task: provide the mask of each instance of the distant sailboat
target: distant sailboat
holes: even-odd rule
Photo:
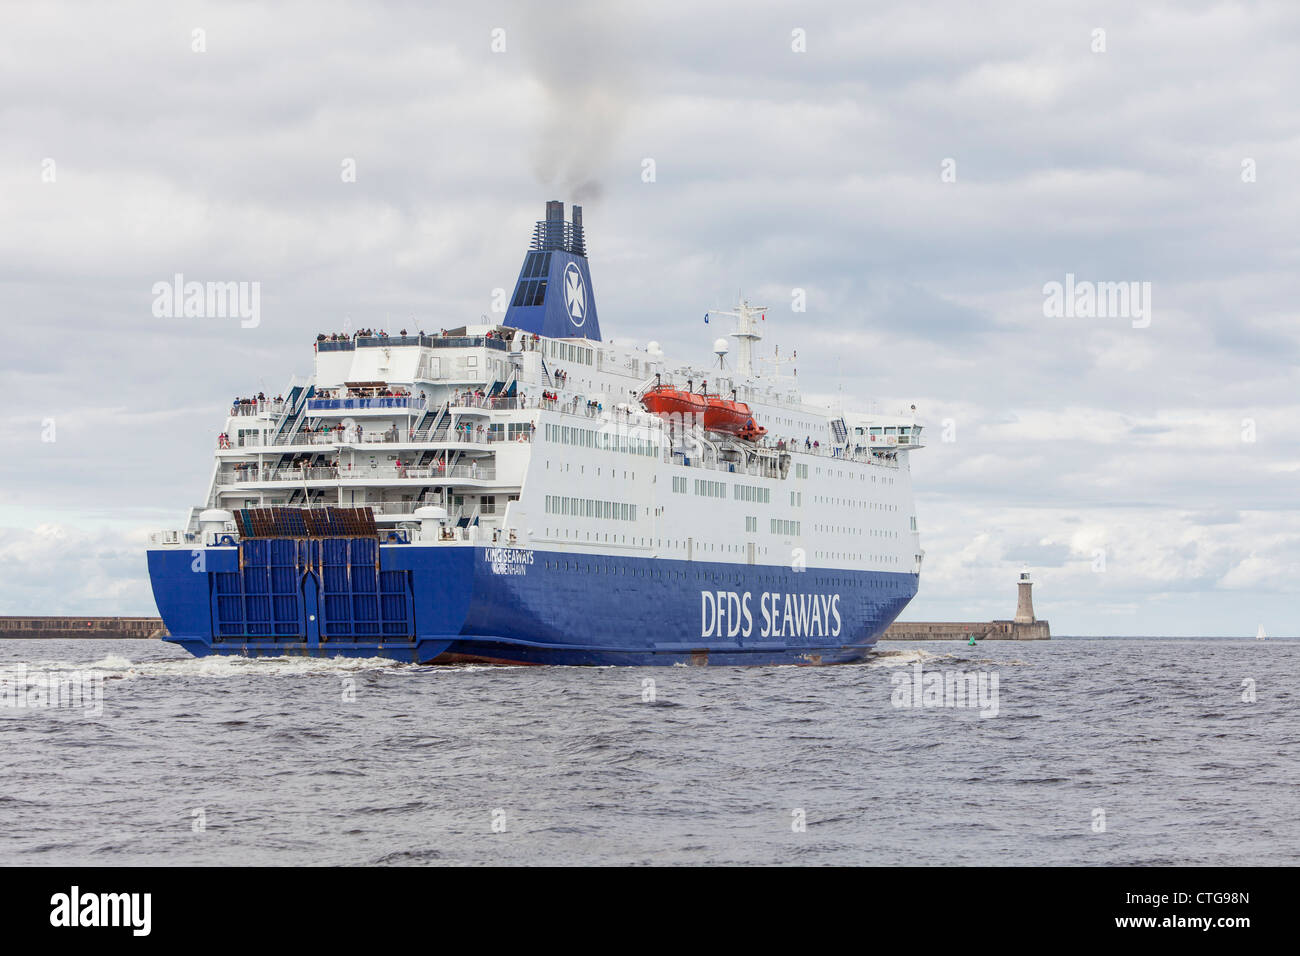
[[[1259,626],[1256,637],[1256,640],[1261,641],[1266,640],[1267,638],[1262,622]]]

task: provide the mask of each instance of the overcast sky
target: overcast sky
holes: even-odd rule
[[[610,14],[603,3],[476,4],[445,14],[424,3],[49,3],[6,6],[0,40],[0,301],[5,329],[0,518],[0,613],[154,614],[143,552],[149,529],[178,526],[207,490],[214,438],[233,395],[286,390],[290,374],[309,374],[316,331],[368,325],[451,327],[490,313],[493,289],[511,287],[545,199],[583,200],[595,291],[606,338],[662,342],[669,354],[706,362],[719,326],[702,324],[703,311],[732,303],[738,289],[768,305],[768,343],[799,350],[799,380],[808,397],[886,411],[916,403],[932,440],[912,461],[926,564],[910,620],[976,620],[1011,616],[1021,565],[1036,571],[1038,612],[1065,634],[1300,634],[1300,322],[1300,192],[1300,7],[1286,3],[722,3],[670,0]],[[179,272],[188,279],[261,283],[261,322],[154,317],[152,287]],[[1045,284],[1076,281],[1150,283],[1150,319],[1045,316]],[[807,312],[790,310],[794,289],[807,290]]]

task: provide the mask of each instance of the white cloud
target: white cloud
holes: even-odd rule
[[[411,320],[447,328],[484,313],[492,288],[510,286],[541,202],[584,188],[593,273],[604,333],[705,360],[716,331],[699,317],[743,290],[769,299],[767,343],[799,351],[800,381],[811,393],[887,410],[916,403],[931,435],[914,468],[928,566],[913,618],[1007,615],[1006,579],[1027,553],[1043,565],[1040,607],[1078,631],[1244,632],[1242,600],[1283,616],[1289,569],[1300,566],[1293,523],[1300,444],[1294,226],[1300,206],[1289,172],[1300,160],[1296,10],[1285,4],[1100,3],[1077,13],[1019,1],[984,8],[945,2],[821,5],[793,12],[777,3],[658,4],[652,12],[598,5],[542,21],[512,2],[436,11],[414,4],[184,7],[140,0],[129,18],[110,8],[58,2],[13,13],[0,39],[0,307],[5,317],[4,531],[0,605],[19,611],[150,611],[138,528],[178,520],[203,492],[224,405],[234,394],[280,390],[310,367],[310,341],[320,329]],[[149,288],[172,274],[262,282],[262,328],[151,318]],[[1156,315],[1145,331],[1121,321],[1044,319],[1042,285],[1070,273],[1098,281],[1151,281]],[[1107,573],[1091,572],[1090,544],[1109,542]],[[490,52],[489,29],[506,26],[510,52]],[[208,53],[188,49],[196,19],[208,30]],[[809,290],[809,312],[789,312],[791,288]],[[791,27],[808,30],[808,53],[790,52]],[[1107,53],[1089,51],[1094,27],[1107,29]],[[344,157],[357,159],[357,183],[339,181]],[[39,181],[43,158],[57,160],[57,183]],[[658,182],[640,182],[645,156],[657,160]],[[939,180],[943,159],[956,159],[957,182]],[[40,442],[42,421],[53,417],[59,441]],[[1256,161],[1257,182],[1241,182],[1242,158]],[[956,422],[956,443],[938,440],[945,418]],[[1294,613],[1268,630],[1300,632]],[[71,568],[66,588],[40,573]],[[1242,442],[1242,419],[1255,420],[1256,441]]]

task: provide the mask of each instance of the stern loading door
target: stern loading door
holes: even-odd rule
[[[212,608],[215,637],[240,639],[255,638],[300,641],[305,637],[296,542],[290,539],[252,539],[240,541],[238,571],[212,573]]]
[[[233,572],[212,572],[211,606],[215,637],[239,641],[262,640],[313,644],[331,641],[372,643],[387,640],[412,640],[414,632],[410,571],[380,571],[378,539],[364,538],[296,539],[292,538],[246,539],[240,542],[240,568]]]
[[[385,640],[411,640],[414,635],[409,571],[380,571],[378,540],[368,538],[329,538],[309,543],[315,548],[321,576],[321,637],[323,641],[379,642]]]

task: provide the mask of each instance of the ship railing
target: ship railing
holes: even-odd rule
[[[496,468],[492,465],[480,465],[475,463],[453,465],[450,469],[440,468],[435,465],[415,467],[378,466],[373,468],[364,466],[348,469],[342,466],[339,470],[339,480],[404,479],[443,480],[450,478],[464,478],[490,481],[496,478]]]
[[[468,433],[454,429],[441,428],[431,437],[426,430],[422,432],[411,429],[394,431],[363,433],[360,441],[352,434],[334,429],[323,431],[304,431],[293,436],[278,436],[264,443],[259,436],[245,436],[243,440],[217,439],[216,448],[224,450],[239,448],[264,448],[294,446],[332,446],[384,444],[426,444],[430,443],[467,444],[526,443],[532,440],[531,429],[507,431],[485,429],[481,432],[476,429]]]
[[[494,336],[490,338],[483,336],[459,336],[411,335],[387,336],[355,336],[341,340],[325,338],[317,340],[314,345],[317,352],[340,351],[350,351],[359,348],[368,348],[402,346],[420,346],[430,348],[455,348],[486,347],[498,350],[507,350],[506,340]]]
[[[282,415],[288,408],[287,402],[277,402],[268,400],[264,401],[243,402],[232,405],[230,413],[231,417],[251,417],[271,415]]]
[[[423,507],[427,507],[436,504],[440,506],[440,502],[428,501],[414,501],[392,502],[381,501],[375,502],[367,501],[364,506],[371,508],[376,515],[387,517],[404,517],[413,518],[415,510]]]
[[[232,522],[227,522],[223,529],[199,531],[169,530],[153,531],[149,533],[149,545],[156,548],[167,547],[229,547],[237,544],[241,537]],[[472,518],[478,515],[478,510],[454,509],[432,540],[420,539],[425,543],[461,542],[475,540],[485,529],[468,527],[461,528],[456,525],[462,517]],[[365,502],[362,506],[370,509],[375,515],[390,518],[415,520],[414,512],[419,508],[433,505],[442,506],[438,500],[391,502],[387,501]],[[347,506],[333,500],[317,500],[291,506],[312,510]],[[494,541],[501,543],[508,534],[510,543],[515,543],[517,534],[512,530],[504,532],[494,531]]]
[[[415,467],[389,465],[372,467],[347,465],[298,468],[251,468],[219,471],[217,481],[221,484],[241,484],[265,482],[335,481],[396,480],[406,479],[441,480],[452,478],[492,481],[496,478],[496,466],[471,462],[466,464],[457,464],[448,469],[434,465]]]
[[[510,431],[485,429],[480,426],[470,431],[453,428],[441,439],[422,439],[418,433],[411,438],[413,442],[436,440],[450,444],[478,444],[527,443],[532,440],[532,429]]]
[[[233,524],[228,522],[223,530],[188,531],[184,530],[166,530],[150,532],[149,537],[150,545],[154,547],[185,546],[197,545],[210,547],[217,546],[230,546],[237,542],[238,536]]]
[[[442,505],[438,500],[422,501],[370,501],[351,503],[344,503],[327,497],[305,502],[296,502],[287,507],[311,510],[316,510],[340,507],[368,507],[377,515],[384,515],[390,517],[411,517],[416,509],[432,505]]]
[[[540,398],[531,397],[478,395],[473,393],[461,392],[452,396],[450,400],[451,409],[464,408],[475,408],[491,410],[515,410],[539,407]]]
[[[387,409],[425,410],[427,403],[423,396],[387,396],[359,397],[354,396],[339,398],[313,398],[307,401],[308,411]]]
[[[865,450],[855,451],[829,446],[807,448],[801,443],[788,442],[784,448],[774,445],[759,446],[766,454],[758,467],[717,459],[712,450],[702,450],[697,447],[664,444],[663,457],[664,462],[736,474],[744,474],[761,477],[776,477],[776,460],[769,455],[784,453],[827,460],[833,462],[854,462],[882,467],[899,468],[901,464],[894,453],[877,450],[869,453]]]

